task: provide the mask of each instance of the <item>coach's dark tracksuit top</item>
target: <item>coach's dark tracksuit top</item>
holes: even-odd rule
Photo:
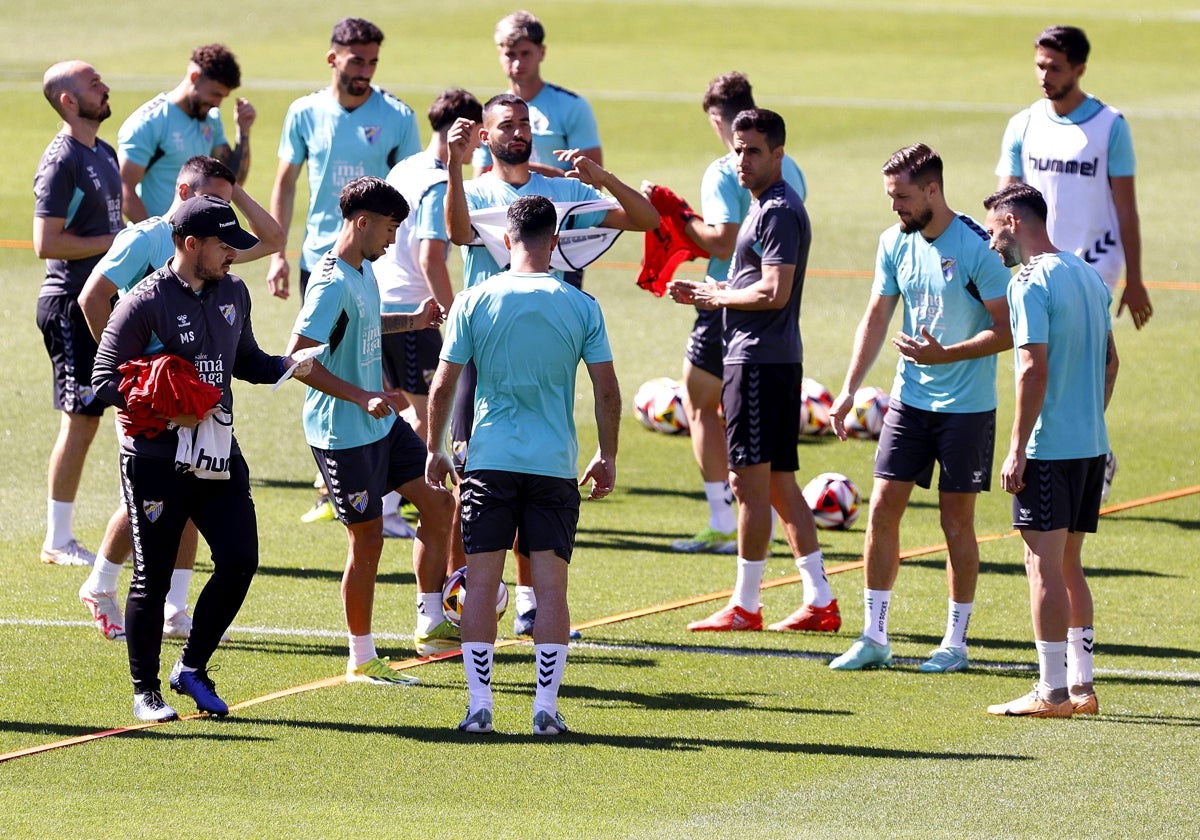
[[[125,409],[124,398],[118,388],[121,381],[120,364],[152,351],[171,353],[193,363],[201,379],[221,389],[221,405],[233,415],[232,378],[238,378],[253,383],[273,383],[286,370],[286,359],[261,351],[254,337],[250,320],[251,302],[249,293],[241,279],[231,274],[219,281],[207,283],[198,295],[175,273],[169,263],[139,283],[119,301],[102,335],[93,370],[92,384],[101,400]],[[178,442],[176,431],[169,430],[152,438],[120,436],[123,453],[174,460]],[[235,438],[232,452],[239,451]]]

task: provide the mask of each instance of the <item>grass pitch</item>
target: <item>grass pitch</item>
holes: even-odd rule
[[[0,769],[0,837],[115,837],[119,835],[493,837],[1172,837],[1198,834],[1200,647],[1195,641],[1199,504],[1193,494],[1108,514],[1086,548],[1097,613],[1099,717],[1062,722],[992,720],[982,708],[1025,692],[1035,673],[1019,539],[984,542],[968,674],[920,676],[914,666],[941,637],[946,592],[935,495],[916,492],[901,535],[904,549],[935,547],[905,563],[896,589],[893,670],[840,674],[825,667],[860,631],[861,572],[833,575],[845,622],[841,634],[687,634],[683,624],[713,609],[707,602],[609,624],[607,616],[720,591],[732,582],[732,559],[671,554],[669,542],[700,527],[706,512],[687,440],[648,433],[625,419],[616,494],[584,509],[571,587],[574,620],[595,623],[573,647],[560,707],[577,733],[553,744],[528,735],[533,661],[527,645],[497,653],[497,736],[479,740],[454,733],[466,697],[457,661],[421,665],[416,689],[331,685],[243,707],[226,721],[192,720],[9,761]],[[1011,8],[978,2],[579,2],[537,5],[549,33],[545,77],[589,96],[598,114],[608,166],[632,184],[644,178],[672,186],[695,203],[702,168],[721,152],[698,106],[705,82],[730,68],[748,72],[760,102],[789,120],[789,149],[808,176],[815,236],[803,316],[807,373],[837,389],[866,296],[877,234],[892,222],[877,170],[893,149],[923,139],[944,154],[951,206],[979,214],[1007,117],[1036,98],[1030,40],[1047,23],[1079,23],[1094,42],[1085,88],[1126,111],[1135,137],[1145,268],[1157,314],[1141,334],[1123,317],[1114,323],[1123,368],[1108,422],[1121,465],[1111,501],[1118,505],[1200,485],[1193,381],[1200,352],[1195,197],[1200,191],[1200,103],[1191,56],[1200,51],[1200,16],[1184,2],[1079,2]],[[7,113],[0,130],[11,163],[0,171],[0,357],[7,362],[0,388],[0,530],[8,584],[0,615],[0,754],[132,724],[125,650],[94,633],[74,596],[83,574],[35,562],[44,524],[45,463],[58,421],[49,407],[48,365],[32,317],[41,268],[28,248],[32,172],[57,123],[37,88],[45,66],[68,56],[91,60],[114,88],[106,140],[137,105],[177,81],[191,46],[221,39],[240,57],[247,95],[257,107],[250,191],[267,201],[282,116],[292,98],[329,82],[323,59],[330,25],[344,13],[372,18],[387,34],[377,80],[422,112],[439,89],[458,83],[484,98],[502,87],[490,40],[493,23],[513,8],[495,3],[368,3],[341,11],[307,0],[282,7],[251,0],[218,16],[120,0],[85,18],[66,3],[16,1],[5,6],[0,77]],[[254,477],[262,547],[262,567],[214,675],[224,697],[238,704],[336,676],[344,666],[345,638],[337,587],[346,546],[337,525],[300,526],[313,467],[298,424],[300,389],[238,388],[238,434]],[[586,280],[604,306],[626,400],[646,378],[677,375],[690,313],[633,287],[641,242],[628,234]],[[389,541],[380,577],[376,623],[384,654],[408,656],[414,586],[407,542]],[[104,423],[85,470],[75,527],[93,548],[118,500],[113,431]],[[872,444],[819,439],[801,443],[802,477],[837,469],[869,493]],[[256,294],[255,330],[264,347],[283,349],[297,306],[260,295],[265,262],[244,272]],[[860,558],[863,522],[849,532],[821,534],[830,568]],[[979,534],[1008,533],[1008,498],[995,491],[979,501]],[[1011,354],[999,361],[1001,440],[1012,418]],[[767,589],[764,611],[772,621],[797,605],[797,586]],[[585,452],[595,442],[586,390],[578,414]],[[883,353],[869,381],[886,387],[895,355]],[[767,577],[792,575],[791,558],[775,553]],[[197,586],[210,567],[201,551]]]

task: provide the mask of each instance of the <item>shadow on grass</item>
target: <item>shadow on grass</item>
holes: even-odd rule
[[[27,733],[39,736],[52,736],[64,739],[92,735],[104,730],[95,725],[54,724],[26,721],[1,720],[0,730],[13,733]],[[207,731],[183,731],[173,726],[156,726],[151,729],[117,733],[111,737],[132,738],[165,738],[196,740],[201,739],[228,741],[265,741],[270,739],[264,737]],[[225,722],[217,718],[201,718],[196,722],[207,723]]]
[[[861,745],[845,745],[765,740],[699,738],[664,735],[628,735],[581,732],[573,729],[568,735],[551,738],[524,733],[497,732],[491,735],[477,735],[459,732],[451,726],[367,725],[355,722],[311,721],[258,719],[254,722],[259,725],[341,732],[353,735],[372,734],[387,735],[425,743],[472,743],[484,748],[490,745],[507,748],[514,744],[541,744],[593,746],[659,751],[697,751],[708,748],[718,748],[772,753],[824,755],[887,760],[940,760],[962,762],[985,761],[1032,761],[1034,757],[1014,754],[975,752],[948,752],[894,749]]]
[[[1172,647],[1136,645],[1104,642],[1096,646],[1096,654],[1099,658],[1122,656],[1158,659],[1200,660],[1200,650],[1196,650]],[[1028,651],[1031,661],[1034,657],[1032,638],[1019,640],[990,638],[981,638],[972,636],[969,640],[970,649],[1017,651]],[[913,634],[892,634],[892,639],[902,641],[929,645],[935,647],[941,644],[941,636],[933,636]],[[1183,680],[1178,683],[1186,684]]]
[[[1193,531],[1200,530],[1200,521],[1193,519],[1162,517],[1156,517],[1141,515],[1129,515],[1122,512],[1105,518],[1115,521],[1136,522],[1159,525],[1170,525],[1186,531]],[[1092,571],[1088,569],[1089,577]]]
[[[1138,577],[1172,579],[1180,576],[1143,569],[1098,568],[1088,567],[1085,572],[1088,579]],[[1011,562],[993,562],[981,561],[979,569],[980,574],[1011,575],[1017,574],[1024,576],[1023,561],[1018,557]],[[901,562],[904,567],[917,567],[935,570],[945,569],[945,551],[927,559],[906,559]]]
[[[1088,717],[1089,722],[1096,724],[1107,724],[1157,726],[1193,727],[1200,727],[1200,718],[1165,715],[1144,715],[1121,713],[1103,713],[1102,715]]]
[[[323,580],[340,583],[343,575],[343,569],[306,568],[260,565],[255,575],[262,577],[281,577],[314,580]],[[416,581],[412,571],[405,572],[380,572],[377,576],[377,584],[415,585]]]

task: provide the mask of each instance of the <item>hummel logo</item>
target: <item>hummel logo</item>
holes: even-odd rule
[[[236,226],[237,224],[236,220],[232,220],[224,223],[218,223],[218,227],[223,229],[231,226]]]

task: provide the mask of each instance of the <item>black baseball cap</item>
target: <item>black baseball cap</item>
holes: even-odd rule
[[[196,195],[184,201],[174,213],[171,220],[174,232],[182,236],[209,237],[215,236],[225,244],[238,250],[247,250],[255,246],[260,242],[257,238],[240,227],[237,217],[229,203],[217,197],[205,195]]]

